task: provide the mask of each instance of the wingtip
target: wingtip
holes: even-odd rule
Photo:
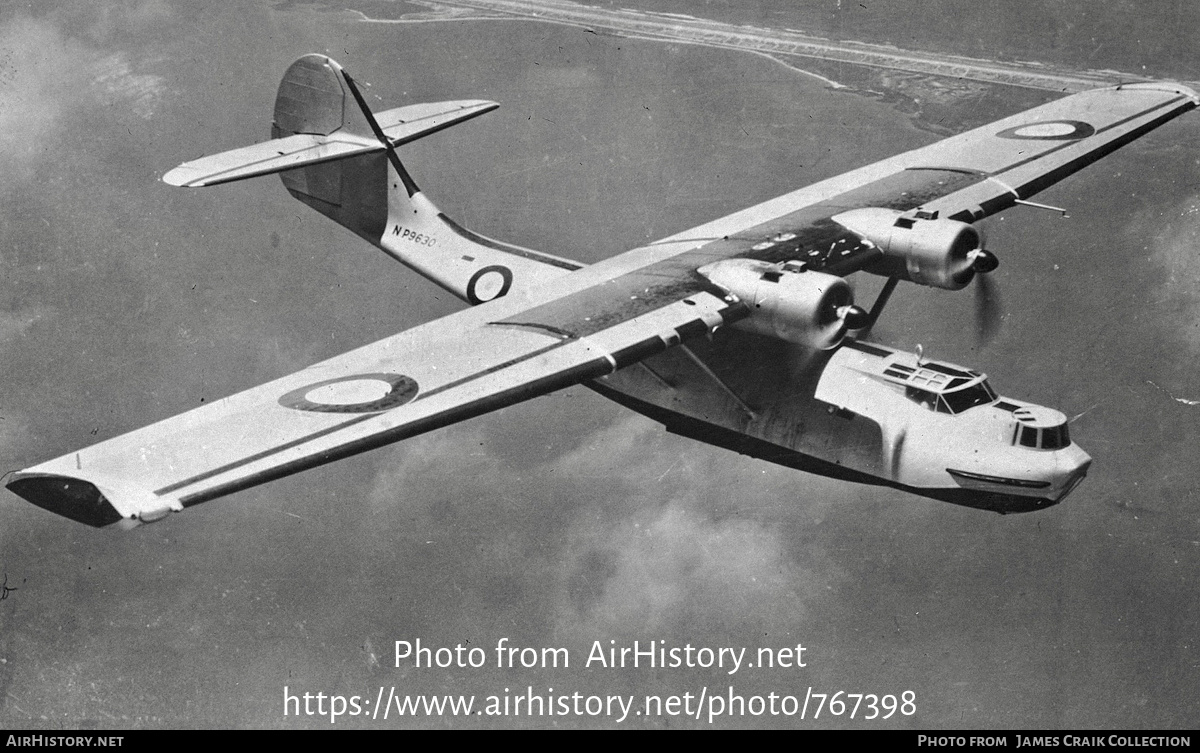
[[[165,173],[161,178],[162,182],[175,187],[194,187],[203,185],[203,181],[195,181],[195,172],[191,170],[185,165],[181,165]]]
[[[95,485],[87,481],[62,475],[18,471],[8,473],[1,481],[9,490],[37,506],[76,521],[95,527],[104,527],[123,521],[124,517]]]
[[[1155,90],[1169,92],[1185,96],[1191,100],[1194,105],[1200,105],[1200,95],[1194,87],[1173,81],[1144,81],[1119,85],[1113,88],[1117,90],[1127,89],[1144,90]]]

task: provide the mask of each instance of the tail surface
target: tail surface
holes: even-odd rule
[[[583,266],[579,263],[495,241],[467,230],[448,218],[420,191],[399,160],[394,148],[499,107],[495,102],[468,100],[419,104],[371,113],[352,78],[333,59],[312,53],[297,60],[286,70],[277,93],[271,141],[187,162],[163,176],[166,183],[183,186],[207,186],[278,172],[287,190],[299,200],[342,225],[416,271],[470,303],[479,304],[504,295],[514,289],[537,285]]]

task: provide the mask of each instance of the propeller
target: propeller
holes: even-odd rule
[[[837,315],[847,330],[861,330],[867,327],[871,322],[871,318],[867,311],[858,305],[846,305],[837,308]]]
[[[975,306],[974,327],[977,346],[989,345],[998,333],[1003,315],[999,293],[989,274],[999,267],[999,260],[996,255],[980,246],[967,253],[963,260],[963,267],[954,275],[954,279],[964,285],[975,279]]]
[[[968,252],[962,258],[960,267],[952,275],[953,280],[961,286],[965,286],[978,274],[987,274],[995,270],[999,265],[999,259],[991,252],[981,247],[978,247]]]
[[[991,272],[998,268],[999,264],[999,259],[995,254],[982,248],[976,248],[967,254],[967,259],[974,271],[981,274],[986,274]]]
[[[977,346],[985,346],[991,343],[999,331],[1003,316],[1003,310],[998,289],[990,275],[981,274],[976,277],[975,296],[975,333]]]
[[[848,331],[863,330],[870,322],[870,316],[866,310],[853,303],[853,292],[847,283],[837,288],[833,289],[819,317],[819,322],[832,344],[823,348],[837,347]]]

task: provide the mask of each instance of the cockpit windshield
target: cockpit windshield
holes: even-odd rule
[[[991,388],[987,381],[983,380],[971,386],[956,391],[944,393],[942,397],[948,406],[951,413],[958,414],[976,406],[992,403],[997,399],[997,395]]]
[[[970,386],[940,394],[917,387],[909,387],[904,391],[907,398],[931,410],[952,415],[961,413],[975,406],[989,404],[997,400],[997,396],[985,379]],[[958,379],[959,384],[968,380]]]

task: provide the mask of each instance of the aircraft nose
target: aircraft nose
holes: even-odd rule
[[[1062,491],[1056,498],[1055,503],[1063,501],[1085,478],[1092,461],[1091,457],[1077,445],[1073,443],[1068,447],[1063,449],[1057,455],[1056,461],[1058,476],[1064,480],[1061,486]]]

